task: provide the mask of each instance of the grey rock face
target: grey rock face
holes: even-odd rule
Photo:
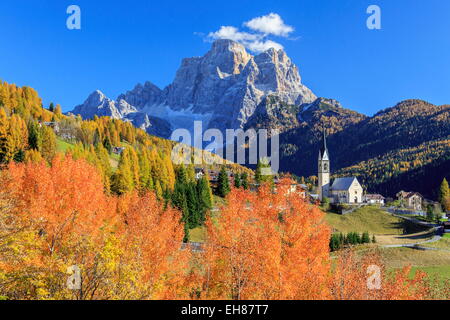
[[[277,97],[287,104],[298,106],[311,103],[316,100],[316,96],[302,83],[298,68],[292,62],[283,50],[270,49],[256,56],[250,55],[242,45],[230,40],[218,40],[213,43],[211,50],[202,57],[184,58],[173,82],[163,90],[148,82],[143,85],[139,84],[132,90],[119,96],[115,102],[98,92],[91,95],[82,106],[77,106],[73,112],[85,118],[91,118],[95,115],[109,115],[116,118],[128,119],[138,126],[162,136],[158,131],[158,126],[165,132],[179,128],[191,129],[195,120],[203,121],[203,129],[216,128],[221,130],[243,128],[248,121],[269,95]],[[141,116],[148,114],[148,118]]]
[[[75,107],[71,113],[76,115],[80,114],[83,118],[90,119],[96,115],[100,117],[103,116],[109,116],[116,119],[121,119],[125,117],[130,113],[137,112],[136,108],[125,101],[124,100],[120,100],[116,102],[108,98],[100,91],[96,90],[89,96],[83,104]]]
[[[90,95],[82,105],[76,106],[72,112],[74,114],[80,114],[84,118],[92,118],[96,115],[101,116],[109,116],[115,118],[121,118],[120,113],[116,107],[115,102],[108,98],[100,91],[96,90]]]
[[[118,101],[122,100],[133,106],[138,109],[143,108],[147,103],[152,105],[157,104],[161,102],[161,98],[162,90],[150,82],[147,81],[144,85],[140,84],[137,84],[134,89],[124,94],[120,95],[117,99]]]

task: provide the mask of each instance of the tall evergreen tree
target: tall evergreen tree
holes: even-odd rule
[[[211,190],[209,182],[205,176],[202,177],[202,178],[197,181],[197,195],[199,202],[200,224],[204,223],[206,219],[206,212],[212,208],[212,203]]]
[[[219,174],[218,179],[218,195],[222,197],[226,197],[230,191],[231,191],[230,186],[228,175],[226,170],[225,167],[222,167]]]
[[[39,150],[42,143],[42,141],[39,129],[37,123],[33,121],[30,121],[28,125],[28,143],[30,148],[35,150]]]
[[[370,237],[368,232],[364,232],[362,235],[361,241],[363,244],[368,243],[372,242],[371,241]]]
[[[241,184],[243,188],[243,189],[247,190],[249,188],[248,181],[248,174],[245,172],[241,174]]]
[[[182,185],[186,185],[188,182],[188,177],[186,169],[184,165],[183,164],[177,169],[176,183],[178,183]]]
[[[238,173],[237,172],[234,176],[234,185],[236,188],[240,188],[242,186],[240,174]]]

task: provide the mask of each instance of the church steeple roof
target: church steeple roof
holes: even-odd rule
[[[322,143],[320,151],[322,155],[326,152],[324,151],[328,151],[327,148],[326,135],[325,130],[323,130]]]
[[[323,134],[322,139],[321,146],[319,154],[319,159],[324,160],[329,160],[327,145],[326,138],[326,133],[324,128],[323,130]]]

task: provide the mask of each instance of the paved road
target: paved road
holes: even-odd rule
[[[435,248],[423,247],[420,245],[437,242],[441,240],[443,232],[441,226],[437,224],[425,222],[414,218],[397,215],[385,210],[389,213],[394,216],[411,222],[417,224],[430,228],[434,229],[435,235],[431,239],[418,242],[414,243],[403,244],[387,245],[382,246],[388,248],[392,248],[405,247],[418,249],[423,250],[439,250],[448,251],[450,250]]]

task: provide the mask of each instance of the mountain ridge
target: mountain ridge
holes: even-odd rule
[[[154,118],[158,118],[172,129],[187,127],[191,129],[193,120],[202,120],[204,128],[216,128],[221,130],[243,128],[258,106],[268,95],[277,96],[287,103],[298,105],[313,102],[316,98],[312,91],[302,84],[298,68],[290,59],[283,50],[270,49],[260,54],[253,56],[246,51],[245,47],[234,41],[221,39],[214,42],[210,50],[203,57],[184,58],[176,74],[174,81],[162,90],[150,82],[143,84],[137,84],[135,88],[121,95],[114,101],[103,95],[103,100],[90,99],[95,92],[82,104],[75,107],[71,113],[79,114],[84,118],[91,118],[95,115],[108,115],[115,118],[133,121],[128,115],[141,112],[145,113]],[[141,126],[140,122],[134,125]]]

